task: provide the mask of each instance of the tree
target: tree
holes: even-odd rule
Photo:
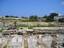
[[[29,19],[31,21],[37,21],[38,20],[38,16],[30,16]]]
[[[47,18],[49,17],[45,15],[43,18]]]
[[[18,16],[11,16],[7,15],[4,17],[8,18],[9,17],[14,18],[18,18]]]
[[[51,21],[49,22],[54,21],[54,17],[59,15],[57,14],[59,13],[50,13],[50,14],[46,19],[46,21]]]
[[[29,18],[25,16],[21,16],[21,18],[26,19],[27,19]]]
[[[5,17],[9,17],[7,14]]]
[[[58,13],[50,13],[49,17],[50,16],[58,16]]]

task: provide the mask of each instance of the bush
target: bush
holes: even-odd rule
[[[28,29],[32,29],[33,27],[34,26],[29,26]]]

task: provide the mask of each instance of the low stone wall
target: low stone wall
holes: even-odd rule
[[[4,46],[6,46],[6,48],[60,48],[64,47],[64,34],[27,34],[19,35],[16,34],[12,35],[6,35],[2,37],[1,39],[0,37],[0,41],[1,41],[3,37],[6,38],[2,40],[6,41],[5,40],[7,41],[6,45],[4,42],[5,45]],[[2,44],[3,45],[3,41],[2,43],[0,43],[0,46]],[[3,47],[3,48],[4,48],[5,47]]]

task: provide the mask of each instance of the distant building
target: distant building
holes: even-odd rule
[[[64,21],[64,16],[55,16],[54,19],[55,21],[59,21],[59,19],[63,19]]]
[[[64,27],[64,16],[55,16],[54,19],[57,24],[57,26],[59,26]]]

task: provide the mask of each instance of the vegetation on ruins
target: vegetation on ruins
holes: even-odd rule
[[[0,29],[0,33],[1,32],[4,30]]]
[[[53,22],[55,21],[54,18],[55,17],[60,15],[57,13],[51,13],[48,15],[41,16],[33,15],[28,17],[22,16],[21,17],[15,16],[11,16],[7,15],[2,17],[0,20],[1,21],[3,25],[1,26],[3,26],[1,31],[0,29],[0,31],[1,33],[4,28],[7,29],[17,29],[21,28],[21,29],[25,28],[32,29],[34,27],[55,27],[57,24]],[[64,22],[64,18],[62,18],[57,21]],[[7,26],[6,27],[6,25],[7,25]]]

